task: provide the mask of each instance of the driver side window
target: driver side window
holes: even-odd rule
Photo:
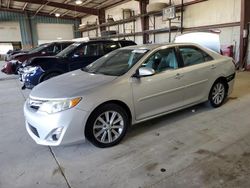
[[[169,49],[160,50],[152,55],[142,66],[143,67],[148,67],[154,69],[156,73],[159,73],[168,70],[173,70],[178,68],[178,64],[177,59],[176,57],[174,48],[167,48]]]

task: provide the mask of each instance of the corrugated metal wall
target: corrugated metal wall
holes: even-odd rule
[[[81,21],[77,19],[75,20],[65,19],[42,16],[35,16],[35,17],[31,15],[19,13],[4,11],[0,11],[0,24],[1,26],[1,21],[15,21],[19,22],[20,26],[22,41],[23,48],[29,48],[37,45],[38,38],[37,35],[37,29],[36,24],[39,23],[47,23],[66,24],[73,24],[74,26],[74,34],[75,38],[77,38],[81,37],[81,33],[76,30],[78,29],[80,22]]]

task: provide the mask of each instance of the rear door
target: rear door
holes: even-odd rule
[[[78,47],[73,53],[70,58],[70,62],[69,64],[70,70],[75,70],[86,66],[93,62],[99,58],[103,55],[102,51],[101,47],[102,49],[101,43],[90,43],[88,44],[84,44]]]
[[[183,105],[189,105],[194,103],[201,102],[208,96],[208,93],[210,89],[209,87],[211,78],[213,78],[213,70],[215,67],[213,58],[207,54],[207,53],[195,46],[179,46],[179,50],[178,53],[182,62],[182,66],[179,70],[180,77],[184,87],[183,92]]]

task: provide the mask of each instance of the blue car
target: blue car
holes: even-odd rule
[[[24,84],[22,89],[31,89],[38,84],[53,77],[60,75],[67,72],[82,68],[88,65],[101,57],[106,54],[116,49],[127,46],[136,45],[136,43],[132,41],[124,40],[115,41],[111,40],[94,40],[96,41],[81,42],[77,42],[72,44],[55,56],[51,56],[37,57],[25,62],[19,72],[20,74],[20,79]]]

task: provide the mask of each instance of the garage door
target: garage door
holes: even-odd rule
[[[0,27],[0,41],[3,42],[20,42],[21,40],[21,36],[20,27],[18,22],[1,22]]]
[[[37,24],[37,28],[38,40],[40,44],[42,42],[40,41],[46,42],[58,40],[70,40],[74,38],[73,31],[73,25],[71,24],[44,24],[40,23],[42,24]]]

